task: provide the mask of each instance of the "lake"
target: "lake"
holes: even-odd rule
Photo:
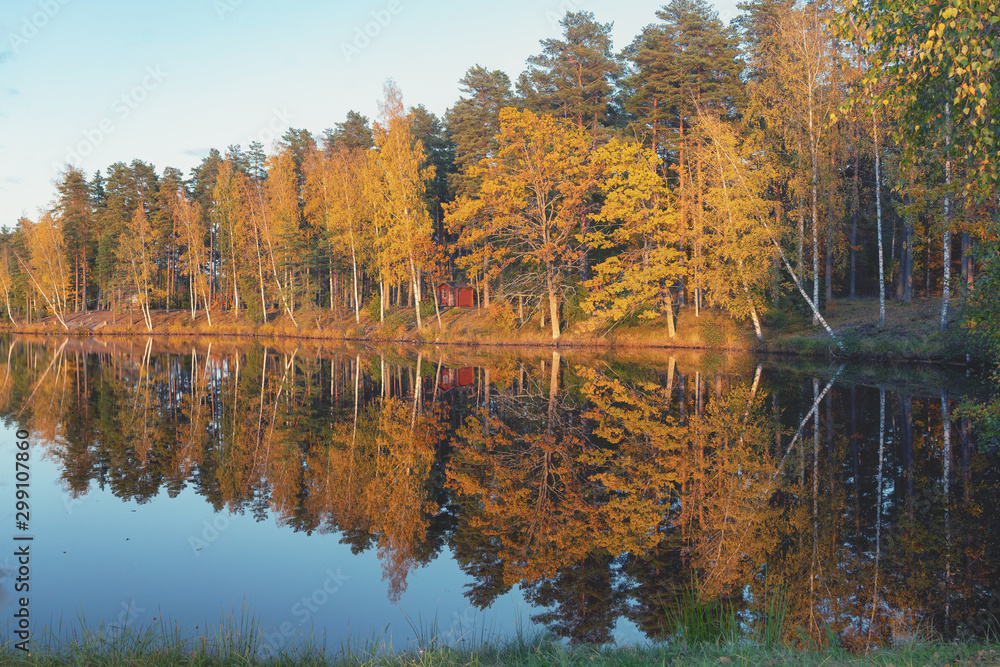
[[[749,635],[770,626],[792,641],[837,639],[852,648],[901,642],[919,632],[954,637],[984,636],[1000,614],[1000,457],[996,443],[980,439],[960,407],[986,388],[963,368],[841,365],[831,361],[646,350],[610,354],[572,350],[378,347],[284,341],[267,346],[235,340],[5,338],[0,349],[0,402],[6,433],[0,442],[0,480],[9,555],[1,562],[0,609],[9,638],[21,605],[15,547],[30,543],[30,618],[36,636],[45,628],[70,639],[85,625],[110,639],[122,629],[167,624],[190,638],[213,633],[220,623],[258,626],[267,647],[290,646],[310,636],[330,648],[374,637],[401,649],[434,635],[451,644],[542,630],[578,643],[632,642],[733,631]],[[17,443],[27,440],[29,487],[17,486]],[[29,520],[19,529],[15,495],[26,488]]]

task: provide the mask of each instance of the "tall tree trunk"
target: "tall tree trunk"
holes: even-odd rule
[[[554,341],[558,341],[561,334],[559,316],[559,307],[555,272],[550,263],[547,263],[546,278],[549,303],[552,337]]]
[[[702,237],[704,232],[703,215],[704,211],[703,194],[702,163],[700,157],[697,161],[696,171],[698,182],[696,189],[697,194],[696,227],[694,250],[695,259],[694,264],[694,294],[695,316],[700,317],[702,294],[700,271]]]
[[[913,243],[914,235],[912,214],[908,214],[904,216],[903,225],[903,246],[901,260],[901,280],[903,287],[903,292],[902,299],[904,303],[908,303],[912,300],[913,282]],[[911,204],[911,200],[909,194],[905,194],[903,200],[905,205]]]
[[[354,305],[354,308],[356,323],[360,324],[360,305],[358,281],[358,272],[356,252],[354,241],[353,233],[352,231],[351,236],[352,273]]]
[[[488,273],[489,262],[487,257],[484,257],[483,262],[483,306],[488,310],[490,307],[491,302],[490,293],[490,287]],[[583,271],[581,267],[581,276]]]
[[[971,233],[965,230],[961,235],[961,246],[962,256],[961,254],[962,283],[966,289],[972,288],[974,284],[973,270],[972,241]]]
[[[884,269],[884,259],[882,225],[880,156],[878,136],[878,129],[876,111],[873,104],[873,131],[875,150],[875,171],[876,207],[879,271],[879,328],[884,328],[886,324],[885,315],[885,292]]]
[[[834,203],[834,187],[832,178],[828,188],[828,215],[826,229],[825,258],[825,269],[824,273],[825,285],[825,295],[827,306],[833,303],[833,246],[835,218]],[[831,172],[835,173],[836,169],[833,157],[831,154]]]
[[[804,285],[806,278],[804,274],[805,261],[804,254],[804,229],[805,209],[801,197],[798,200],[798,210],[797,243],[796,280]]]
[[[810,85],[808,92],[808,122],[811,169],[811,201],[812,235],[813,301],[818,312],[819,308],[819,273],[818,224],[818,141],[814,125],[813,110],[813,90]],[[814,313],[813,321],[814,325],[818,324],[818,319]]]
[[[413,293],[414,299],[414,308],[416,316],[418,331],[423,331],[422,319],[420,311],[421,293],[420,285],[421,279],[419,271],[415,265],[412,253],[412,251],[409,258]]]
[[[945,149],[945,187],[944,202],[943,267],[942,300],[940,330],[943,332],[947,330],[948,324],[948,314],[950,298],[951,254],[950,218],[951,192],[951,160],[950,156],[951,134],[951,118],[950,103],[945,104],[946,121],[945,130],[946,134]]]
[[[82,299],[83,311],[86,315],[88,311],[87,278],[87,252],[85,240],[82,246]]]
[[[439,326],[439,331],[443,331],[443,326],[441,318],[440,308],[438,296],[438,292],[436,286],[432,285],[432,292],[434,300],[436,318]]]
[[[667,312],[668,338],[672,340],[675,338],[676,332],[672,300],[670,294],[669,287],[665,292],[667,303]]]
[[[857,241],[857,237],[858,221],[860,209],[860,194],[859,181],[860,159],[860,138],[857,134],[856,125],[855,128],[855,140],[853,186],[853,204],[850,249],[850,299],[856,298]]]

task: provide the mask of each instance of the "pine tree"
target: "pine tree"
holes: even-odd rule
[[[598,128],[610,122],[614,87],[621,73],[621,65],[613,51],[611,35],[612,24],[603,24],[596,22],[592,12],[567,12],[560,23],[563,29],[563,39],[542,39],[543,52],[528,59],[528,69],[519,77],[518,90],[524,107],[537,113],[553,113],[574,123],[577,127],[596,134]]]
[[[347,113],[345,121],[335,124],[335,129],[327,129],[322,138],[324,151],[328,154],[340,149],[344,149],[349,151],[360,150],[364,151],[371,149],[374,145],[374,138],[368,118],[357,112],[352,110]]]
[[[496,154],[498,146],[495,136],[500,132],[500,113],[502,109],[513,104],[513,95],[509,77],[502,71],[492,70],[476,65],[468,70],[459,83],[462,96],[446,114],[448,132],[454,145],[456,173],[449,175],[453,191],[459,195],[472,195],[478,187],[478,183],[467,175],[468,170],[485,158]]]
[[[447,114],[448,131],[454,144],[456,172],[449,175],[451,189],[457,196],[475,197],[482,181],[472,174],[473,168],[482,160],[496,155],[499,147],[496,137],[500,130],[500,112],[513,103],[510,78],[500,70],[492,71],[478,65],[469,69],[459,82],[463,95]],[[489,307],[492,281],[496,279],[504,265],[494,257],[502,254],[486,239],[481,246],[462,246],[467,255],[458,259],[475,283],[482,288],[484,306]],[[477,218],[462,222],[474,228],[483,224]],[[465,228],[456,227],[449,229],[453,235],[462,236]]]
[[[95,217],[91,189],[83,172],[72,166],[67,166],[57,182],[56,187],[59,194],[55,209],[59,217],[59,223],[64,235],[69,262],[73,269],[72,286],[74,310],[88,312],[88,267],[94,256],[93,249],[95,238]]]
[[[673,165],[677,176],[679,245],[691,247],[696,313],[702,299],[701,254],[702,220],[701,201],[692,195],[699,186],[691,183],[702,167],[689,164],[685,157],[685,149],[693,118],[699,110],[725,118],[735,116],[744,96],[740,76],[742,66],[738,58],[737,41],[734,31],[723,24],[716,13],[702,0],[673,0],[656,13],[659,23],[647,26],[625,52],[632,64],[632,73],[625,85],[627,96],[625,107],[633,119],[633,133],[669,164]],[[683,288],[679,296],[684,300]]]
[[[648,25],[625,52],[634,69],[624,86],[629,93],[625,108],[635,119],[636,133],[644,138],[644,142],[662,156],[666,154],[678,156],[686,129],[690,127],[697,107],[725,118],[735,114],[743,95],[740,80],[742,66],[738,58],[737,40],[734,31],[724,25],[709,5],[702,0],[674,0],[655,13],[660,23]]]

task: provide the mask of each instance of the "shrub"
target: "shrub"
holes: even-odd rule
[[[701,322],[701,339],[706,346],[716,348],[722,346],[724,341],[724,332],[718,322],[713,320],[706,319]]]
[[[516,311],[510,303],[504,300],[496,300],[491,303],[489,310],[490,317],[505,331],[511,332],[517,329],[519,322]]]
[[[377,322],[380,320],[380,301],[379,294],[376,292],[369,301],[366,308],[369,315],[372,321]]]

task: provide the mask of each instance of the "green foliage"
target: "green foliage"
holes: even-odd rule
[[[1000,240],[983,246],[980,251],[981,269],[976,288],[969,295],[967,304],[963,311],[963,328],[976,344],[975,349],[981,354],[991,370],[992,394],[988,401],[967,405],[963,410],[973,417],[982,431],[995,441],[1000,435],[1000,310],[996,306],[1000,293]]]
[[[250,276],[242,276],[240,280],[240,288],[246,310],[246,317],[251,323],[258,324],[264,323],[264,313],[258,290],[258,286]]]
[[[380,321],[380,298],[379,294],[376,290],[369,300],[367,306],[366,306],[368,314],[372,321],[376,322]]]
[[[563,39],[542,39],[543,52],[528,59],[529,67],[520,77],[517,86],[524,108],[540,113],[552,113],[568,119],[580,128],[594,129],[609,122],[608,113],[613,94],[612,83],[620,76],[621,66],[612,50],[611,23],[603,24],[596,21],[593,12],[566,12],[560,23],[563,29]]]
[[[738,617],[734,606],[723,601],[702,599],[696,582],[682,591],[672,605],[665,605],[665,614],[668,624],[666,630],[672,634],[675,639],[687,646],[695,647],[705,644],[717,644],[734,643],[739,636]]]
[[[432,298],[428,299],[421,302],[419,307],[421,318],[424,318],[425,320],[435,314],[435,307]],[[426,320],[425,325],[426,327]]]
[[[996,159],[1000,132],[1000,8],[996,0],[948,0],[931,4],[918,0],[852,0],[836,22],[842,35],[854,38],[872,64],[865,75],[866,88],[874,92],[878,105],[892,109],[903,121],[896,126],[896,137],[903,144],[905,156],[912,161],[924,146],[940,143],[949,125],[954,146],[972,169],[968,185],[977,183],[986,190],[1000,179],[1000,163]]]
[[[586,320],[588,315],[584,305],[587,301],[589,297],[589,291],[585,285],[575,284],[569,287],[563,299],[562,314],[563,319],[567,325],[582,322]]]
[[[709,4],[703,0],[672,0],[655,13],[660,22],[647,26],[626,51],[627,57],[636,65],[626,87],[630,94],[625,104],[626,110],[635,115],[637,123],[650,138],[649,146],[660,154],[667,145],[674,151],[684,135],[672,129],[692,126],[697,104],[703,110],[726,117],[734,113],[742,94],[740,75],[742,67],[738,54],[736,33],[724,24]]]
[[[701,331],[701,338],[705,345],[712,347],[721,347],[725,341],[725,335],[723,330],[719,323],[713,319],[706,319],[701,321],[700,325]]]

